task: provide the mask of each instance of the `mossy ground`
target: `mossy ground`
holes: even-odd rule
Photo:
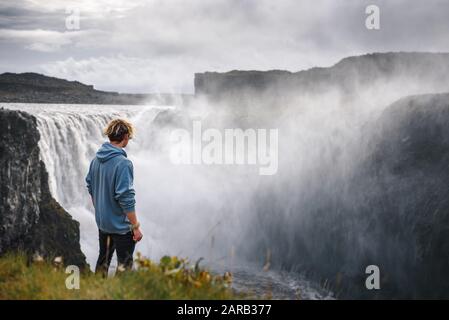
[[[80,288],[69,290],[66,286],[66,279],[71,275],[66,273],[66,267],[54,265],[55,263],[42,261],[29,263],[25,255],[19,254],[9,254],[0,258],[0,299],[234,299],[243,297],[235,294],[230,287],[231,276],[227,274],[222,276],[214,275],[197,265],[190,265],[187,260],[174,257],[163,257],[159,264],[139,256],[135,263],[137,270],[129,272],[124,272],[113,277],[104,278],[89,271],[80,272]]]

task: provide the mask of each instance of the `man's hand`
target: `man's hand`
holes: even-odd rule
[[[133,230],[133,240],[136,242],[140,241],[142,239],[143,235],[141,231],[140,232],[140,228],[138,228]]]
[[[127,215],[128,219],[132,226],[133,230],[132,229],[133,235],[133,240],[137,242],[141,240],[143,236],[143,235],[139,228],[140,224],[138,223],[136,214],[133,210],[132,212],[128,212]]]

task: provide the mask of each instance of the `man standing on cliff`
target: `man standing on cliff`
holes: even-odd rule
[[[142,239],[142,235],[135,211],[135,192],[133,186],[133,165],[124,149],[133,136],[134,128],[129,122],[121,119],[115,119],[105,128],[104,133],[109,138],[109,142],[104,143],[97,152],[95,157],[92,161],[86,179],[87,187],[92,199],[95,210],[95,217],[99,232],[99,254],[95,271],[107,275],[113,252],[117,251],[118,271],[132,269],[135,244]]]

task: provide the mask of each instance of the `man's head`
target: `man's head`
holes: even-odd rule
[[[115,119],[110,122],[104,130],[104,134],[108,137],[111,143],[122,148],[126,147],[130,139],[132,139],[134,134],[134,128],[132,124],[125,120],[121,119]]]

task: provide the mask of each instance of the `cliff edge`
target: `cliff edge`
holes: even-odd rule
[[[23,112],[0,109],[0,122],[2,126],[0,150],[0,219],[0,256],[7,252],[20,250],[30,255],[37,254],[49,259],[62,255],[65,264],[74,264],[82,267],[86,266],[86,259],[80,248],[79,237],[79,223],[73,219],[57,202],[49,192],[48,176],[44,163],[40,160],[38,142],[40,138],[35,117]]]

